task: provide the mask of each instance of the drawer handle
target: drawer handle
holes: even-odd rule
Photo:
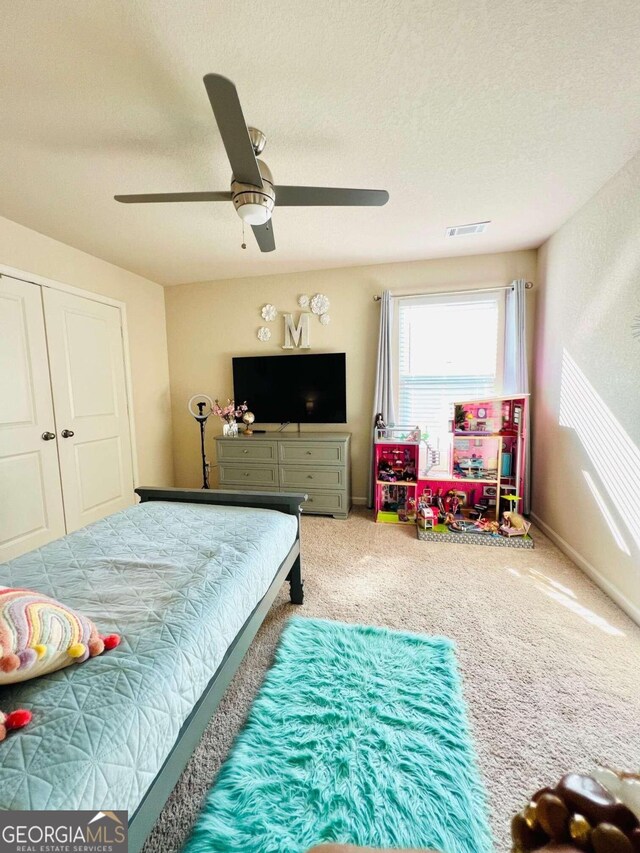
[[[308,475],[307,476],[308,479],[313,479],[313,475],[310,474]]]
[[[312,497],[308,497],[307,500],[307,502],[313,502],[313,498]]]
[[[247,477],[249,476],[249,472],[244,472],[244,476]]]
[[[307,450],[306,453],[306,455],[312,455],[312,451],[311,450]]]
[[[248,453],[248,449],[243,449],[243,453],[246,454]]]

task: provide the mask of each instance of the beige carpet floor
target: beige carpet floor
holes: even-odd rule
[[[205,796],[254,699],[286,619],[292,612],[447,636],[456,640],[464,691],[488,798],[497,851],[507,851],[509,818],[536,788],[556,781],[566,770],[588,771],[597,761],[620,767],[640,768],[640,629],[540,532],[533,530],[536,544],[534,551],[418,542],[412,528],[373,524],[366,510],[357,508],[346,522],[320,517],[303,518],[303,569],[305,577],[305,605],[296,609],[282,590],[144,848],[147,853],[178,851],[186,839]]]

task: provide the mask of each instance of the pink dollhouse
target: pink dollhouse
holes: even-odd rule
[[[514,497],[506,501],[506,495],[523,499],[526,464],[526,417],[528,395],[520,395],[456,402],[450,424],[449,472],[437,471],[438,455],[427,446],[427,465],[420,470],[420,448],[422,443],[419,429],[398,427],[377,429],[375,439],[375,521],[382,522],[418,521],[419,526],[427,525],[436,531],[457,518],[499,522],[504,511],[513,510]],[[406,509],[410,506],[416,509],[413,514]]]
[[[415,521],[419,510],[417,499],[418,473],[420,456],[419,452],[422,441],[420,429],[416,427],[378,427],[375,431],[374,459],[375,473],[375,520],[379,522],[393,523]]]

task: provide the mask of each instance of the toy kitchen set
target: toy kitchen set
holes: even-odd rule
[[[424,440],[419,428],[376,425],[374,443],[375,487],[375,521],[385,523],[417,523],[420,539],[461,541],[459,537],[448,534],[483,534],[500,538],[522,537],[531,542],[528,532],[530,525],[520,514],[527,460],[526,453],[527,396],[520,395],[454,403],[448,445],[445,452],[433,450]],[[420,531],[442,535],[420,535]],[[446,455],[448,469],[442,467]],[[472,541],[466,535],[463,541]]]

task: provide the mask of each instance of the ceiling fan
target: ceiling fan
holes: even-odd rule
[[[240,219],[251,225],[261,252],[268,252],[276,249],[271,218],[274,206],[382,206],[389,200],[388,191],[380,190],[275,185],[269,167],[258,157],[264,149],[267,139],[262,131],[246,125],[235,84],[220,74],[206,74],[204,83],[231,167],[232,177],[230,191],[215,191],[120,195],[114,196],[115,200],[123,203],[202,202],[232,201]]]

